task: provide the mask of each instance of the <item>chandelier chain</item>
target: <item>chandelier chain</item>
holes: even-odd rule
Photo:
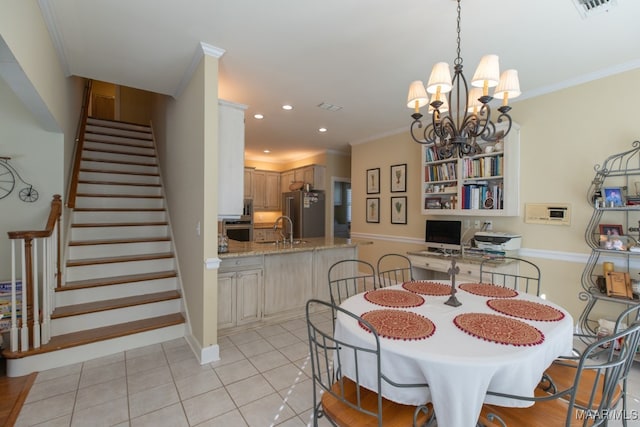
[[[457,57],[454,62],[454,65],[458,65],[462,64],[461,51],[461,28],[460,30],[461,24],[460,26],[461,20],[461,9],[460,0],[458,0],[457,5],[457,37],[456,41],[457,45]]]

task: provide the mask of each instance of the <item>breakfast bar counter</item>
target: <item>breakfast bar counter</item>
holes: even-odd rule
[[[313,237],[315,238],[294,239],[294,244],[271,241],[261,242],[244,242],[229,240],[228,252],[218,254],[219,258],[223,260],[230,258],[248,256],[276,254],[277,253],[287,253],[327,249],[356,247],[360,245],[372,244],[370,241],[341,238],[327,237]]]

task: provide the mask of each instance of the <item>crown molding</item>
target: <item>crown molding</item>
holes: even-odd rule
[[[56,24],[57,21],[53,7],[51,6],[52,0],[37,0],[45,23],[49,31],[50,37],[56,51],[64,73],[66,77],[70,77],[72,75],[70,69],[62,40],[62,36]]]
[[[203,42],[200,42],[196,49],[189,65],[185,71],[181,80],[174,92],[173,97],[177,99],[182,93],[190,81],[202,58],[206,55],[218,59],[222,57],[226,51],[225,50]]]

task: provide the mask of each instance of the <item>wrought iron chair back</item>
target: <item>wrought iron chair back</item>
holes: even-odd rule
[[[378,259],[376,267],[378,274],[379,287],[385,287],[413,280],[412,264],[409,258],[400,254],[391,253],[383,255]]]
[[[348,259],[336,262],[329,268],[328,277],[331,301],[335,305],[340,305],[342,301],[356,294],[364,291],[376,289],[377,285],[375,271],[373,265],[365,261],[354,259]]]
[[[529,261],[519,258],[513,257],[505,257],[501,258],[506,262],[513,262],[518,271],[512,272],[491,270],[496,260],[487,259],[482,261],[480,267],[480,282],[493,284],[532,294],[539,296],[540,292],[540,287],[541,273],[539,267],[535,264]]]

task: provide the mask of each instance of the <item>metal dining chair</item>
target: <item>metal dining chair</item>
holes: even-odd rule
[[[578,362],[582,353],[579,349],[574,349],[574,355],[557,358],[545,372],[543,379],[539,387],[547,391],[553,391],[565,389],[575,380]],[[627,387],[628,378],[635,358],[631,357],[625,366],[622,374],[621,383],[614,397],[616,402],[622,399],[622,414],[628,414]],[[634,324],[640,322],[640,305],[635,305],[626,309],[619,315],[615,324],[614,332],[624,329],[623,325]],[[588,399],[590,390],[599,379],[593,375],[584,378],[577,392],[576,401],[578,404],[585,407],[589,405]],[[595,343],[598,339],[597,335],[580,334],[576,334],[575,337],[582,344],[588,342]],[[623,426],[627,427],[627,417],[622,417]],[[601,352],[606,353],[610,349],[601,347]],[[601,397],[596,395],[596,404]]]
[[[313,384],[313,425],[318,427],[318,419],[325,417],[332,425],[353,427],[364,426],[392,427],[409,426],[428,426],[436,422],[432,404],[416,406],[398,404],[383,397],[381,393],[383,382],[396,387],[428,387],[428,384],[398,384],[388,378],[381,372],[380,351],[380,340],[376,329],[367,321],[348,311],[328,302],[312,299],[307,302],[306,315]],[[332,332],[326,330],[326,322],[312,314],[325,309],[348,316],[371,331],[374,343],[370,348],[364,348],[345,341],[334,339]],[[366,388],[361,385],[361,377],[351,378],[341,375],[342,365],[349,357],[357,362],[366,358],[375,358],[376,374],[377,381],[374,389]]]
[[[486,394],[534,402],[532,406],[521,408],[483,404],[478,425],[484,427],[501,427],[524,426],[533,427],[564,426],[587,426],[591,427],[607,425],[609,418],[619,401],[621,384],[624,380],[625,369],[632,363],[640,341],[640,322],[636,322],[628,328],[620,332],[604,337],[588,346],[577,361],[573,379],[566,388],[555,390],[552,394],[536,387],[535,397],[515,396],[494,392]],[[584,401],[579,403],[579,394],[585,392]],[[621,343],[618,351],[614,349],[616,343]]]
[[[376,277],[374,267],[369,263],[365,261],[354,259],[348,259],[336,262],[328,269],[328,278],[331,302],[336,305],[341,304],[343,300],[351,296],[364,291],[376,289]]]
[[[524,259],[513,257],[504,257],[499,259],[513,264],[516,269],[514,272],[497,271],[491,270],[496,261],[492,259],[486,259],[481,262],[480,269],[480,282],[485,283],[490,283],[539,296],[540,292],[540,283],[541,275],[539,267],[535,264]]]
[[[385,287],[403,283],[409,281],[413,280],[412,264],[408,257],[400,254],[391,253],[383,255],[378,259],[376,267],[378,275],[378,282],[380,287]]]

